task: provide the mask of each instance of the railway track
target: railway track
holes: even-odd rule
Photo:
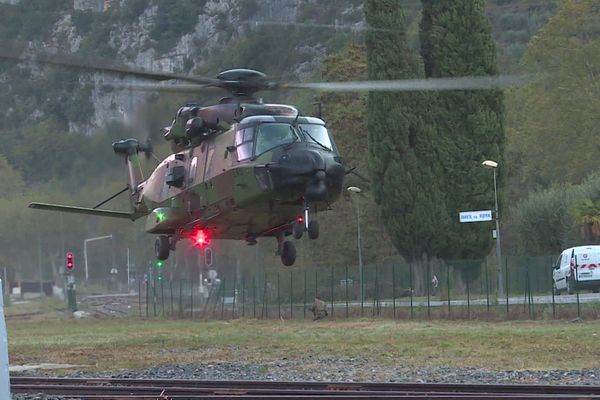
[[[78,378],[17,377],[11,377],[11,389],[13,394],[23,393],[65,396],[71,399],[211,399],[258,399],[285,400],[320,399],[324,400],[363,399],[385,400],[396,399],[468,399],[472,400],[483,399],[600,399],[600,386],[514,385],[484,385],[462,384],[374,383],[289,382],[241,381],[213,381],[168,379]]]

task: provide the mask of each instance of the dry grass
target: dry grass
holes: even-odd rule
[[[246,361],[263,362],[324,357],[363,358],[384,365],[400,365],[408,367],[476,367],[490,370],[549,369],[577,369],[597,367],[600,350],[598,344],[600,325],[599,321],[577,324],[562,322],[514,322],[492,323],[466,321],[456,322],[396,322],[388,320],[366,320],[313,322],[305,321],[272,321],[238,320],[231,322],[223,322],[116,319],[101,320],[97,319],[77,320],[64,318],[42,321],[8,321],[9,339],[9,352],[12,365],[45,362],[87,365],[89,370],[110,370],[140,368],[152,365],[172,363]]]

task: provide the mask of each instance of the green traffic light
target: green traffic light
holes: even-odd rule
[[[163,268],[164,266],[164,261],[160,260],[157,260],[156,264],[157,268]]]

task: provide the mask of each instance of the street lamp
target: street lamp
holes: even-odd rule
[[[87,247],[88,243],[94,241],[105,239],[110,239],[113,237],[112,234],[110,235],[102,236],[98,237],[90,238],[84,240],[84,253],[85,273],[85,280],[87,284],[87,282],[89,277],[88,272],[88,266]]]
[[[490,160],[486,160],[481,163],[485,168],[492,169],[493,171],[494,192],[495,200],[495,213],[496,235],[496,244],[497,272],[498,292],[498,296],[503,296],[504,290],[503,279],[501,269],[501,239],[499,223],[499,210],[498,205],[497,184],[496,171],[498,167],[498,163],[494,161]]]
[[[360,294],[361,304],[362,305],[364,301],[363,284],[363,266],[362,259],[361,240],[360,217],[360,211],[358,198],[356,199],[357,221],[357,245],[358,249],[359,269],[360,290]],[[355,186],[351,186],[347,188],[347,192],[357,195],[361,193],[361,189]]]

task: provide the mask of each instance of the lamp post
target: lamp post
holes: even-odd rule
[[[359,271],[360,289],[360,293],[361,305],[364,301],[363,284],[363,266],[362,259],[361,240],[360,217],[359,199],[357,197],[356,201],[357,219],[357,243],[358,251]],[[355,186],[351,186],[347,188],[347,192],[357,195],[361,193],[361,189]]]
[[[497,184],[496,171],[498,167],[498,163],[494,161],[490,160],[486,160],[481,163],[485,168],[492,169],[493,171],[494,192],[495,200],[495,213],[496,235],[496,255],[498,291],[498,296],[500,297],[504,295],[504,289],[501,265],[501,239],[499,223],[499,210],[498,205]]]
[[[112,234],[110,235],[102,236],[98,237],[90,238],[84,240],[84,254],[85,274],[85,280],[87,284],[89,276],[88,271],[88,266],[87,247],[88,243],[94,241],[105,239],[110,239],[112,238]]]

